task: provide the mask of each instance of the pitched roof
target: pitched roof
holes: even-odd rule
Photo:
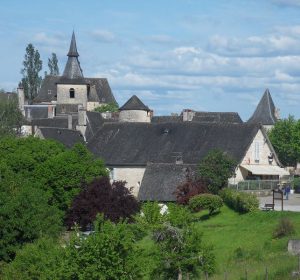
[[[84,78],[86,84],[90,84],[90,95],[88,95],[88,101],[94,102],[109,103],[116,102],[116,101],[106,78]],[[43,81],[37,97],[34,99],[34,103],[38,103],[45,102],[49,103],[57,100],[57,85],[56,85],[58,81],[62,76],[47,75]]]
[[[193,173],[197,170],[197,165],[181,164],[152,163],[147,164],[138,195],[138,199],[141,201],[164,201],[164,202],[177,200],[174,194],[178,185],[186,181],[187,174],[191,172]]]
[[[35,119],[31,121],[31,125],[40,127],[57,128],[68,128],[68,116],[66,115],[64,116],[58,116],[53,118],[49,118]],[[72,128],[75,129],[77,124],[78,124],[78,117],[76,116],[72,116]]]
[[[6,101],[14,99],[17,100],[17,94],[15,93],[9,92],[3,93],[5,92],[0,92],[0,102],[2,101]]]
[[[58,128],[50,128],[43,127],[39,128],[42,134],[45,139],[52,139],[62,143],[63,144],[68,148],[71,148],[74,144],[79,143],[84,143],[84,139],[82,135],[79,131],[66,129]]]
[[[170,123],[105,123],[98,131],[94,138],[89,142],[88,147],[95,155],[104,159],[107,164],[112,166],[123,165],[145,165],[149,162],[170,163],[174,163],[176,154],[180,153],[184,163],[192,164],[196,164],[206,155],[208,151],[214,148],[218,148],[234,157],[237,161],[241,161],[247,149],[260,128],[258,125],[236,124],[206,124],[194,122],[189,122],[175,123]]]
[[[257,106],[255,111],[252,116],[248,121],[248,123],[259,123],[265,125],[274,125],[277,120],[275,113],[276,109],[270,93],[268,89],[267,88]]]
[[[119,108],[120,111],[125,110],[139,110],[150,111],[150,109],[145,105],[144,104],[136,95],[133,95],[123,106]]]
[[[192,120],[192,121],[214,123],[244,123],[237,112],[205,112],[197,111],[194,116]]]
[[[182,116],[154,116],[151,118],[151,122],[154,123],[158,123],[175,122],[182,122],[183,120],[182,121]]]
[[[78,57],[79,55],[78,51],[77,50],[75,35],[74,31],[73,30],[70,46],[69,51],[67,55],[67,56],[71,56]]]

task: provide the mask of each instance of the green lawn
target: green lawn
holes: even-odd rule
[[[287,252],[287,244],[289,239],[300,238],[300,213],[288,212],[281,212],[269,211],[270,212],[257,211],[259,212],[240,215],[224,206],[219,214],[213,216],[208,219],[206,210],[195,215],[196,220],[196,225],[202,229],[204,242],[213,246],[216,257],[217,269],[217,273],[208,279],[222,280],[226,279],[233,280],[245,279],[246,272],[249,279],[256,279],[260,280],[265,279],[265,272],[267,267],[269,279],[296,279],[291,277],[291,272],[297,269],[298,265],[298,257],[291,256]],[[294,224],[296,231],[292,236],[279,239],[274,239],[272,236],[273,232],[281,217],[288,217]],[[148,251],[152,249],[152,243],[149,236],[139,244]],[[151,262],[149,259],[145,261],[145,275],[147,275],[147,270],[152,268]]]
[[[216,257],[217,265],[217,274],[209,279],[225,279],[225,274],[227,274],[227,279],[244,279],[247,270],[248,279],[264,279],[265,271],[267,267],[269,274],[269,279],[290,279],[291,271],[296,270],[298,263],[298,257],[290,256],[287,252],[287,244],[289,239],[296,238],[300,238],[300,213],[288,212],[277,212],[273,211],[265,212],[261,211],[254,213],[240,215],[226,207],[223,207],[220,213],[206,220],[200,220],[197,224],[203,231],[203,240],[213,245]],[[272,234],[281,217],[288,217],[294,224],[296,231],[292,236],[279,239],[272,238]],[[200,217],[205,218],[207,213],[200,213]]]

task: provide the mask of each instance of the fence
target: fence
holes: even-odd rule
[[[278,188],[279,182],[279,180],[246,180],[244,181],[239,182],[236,184],[229,184],[229,188],[240,191],[248,190],[252,191],[251,190],[255,191],[256,190],[270,190]]]

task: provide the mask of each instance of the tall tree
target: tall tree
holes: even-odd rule
[[[57,75],[55,76],[59,75],[59,72],[58,61],[57,57],[55,53],[52,53],[51,58],[48,58],[48,65],[50,73],[50,75]]]
[[[42,69],[42,60],[40,59],[40,55],[38,51],[34,47],[30,42],[26,48],[26,55],[25,53],[23,64],[24,68],[21,70],[21,74],[23,74],[22,82],[24,89],[25,96],[30,100],[33,100],[37,93],[41,85],[42,79],[42,78],[43,77],[39,76],[39,73]]]

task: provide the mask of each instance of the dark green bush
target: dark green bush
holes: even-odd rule
[[[211,194],[203,194],[201,195],[197,195],[193,197],[189,200],[189,207],[192,211],[197,212],[202,211],[200,210],[208,209],[210,215],[214,212],[218,211],[223,205],[223,202],[220,196]]]
[[[280,219],[278,224],[275,229],[273,233],[273,237],[276,238],[280,238],[291,235],[292,234],[295,232],[294,226],[292,222],[289,218],[285,217],[284,217]]]
[[[227,206],[240,213],[245,213],[252,212],[258,209],[259,205],[259,203],[258,199],[255,195],[243,192],[239,192],[229,189],[223,189],[220,193],[220,195]]]

